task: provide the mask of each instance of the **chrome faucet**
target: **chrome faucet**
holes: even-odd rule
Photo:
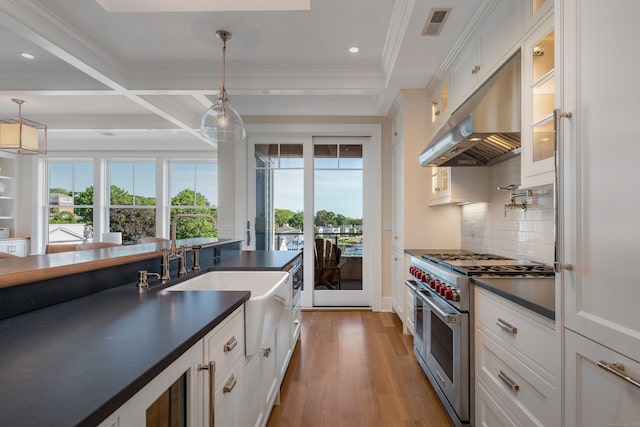
[[[177,252],[176,243],[177,221],[181,218],[189,217],[192,218],[206,218],[210,219],[215,229],[216,221],[212,215],[206,214],[178,214],[172,219],[171,239],[171,243],[170,256],[175,257]]]

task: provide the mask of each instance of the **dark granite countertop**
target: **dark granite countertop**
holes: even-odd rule
[[[211,270],[217,270],[221,271],[228,270],[253,270],[257,271],[282,270],[297,257],[303,253],[300,251],[243,251],[236,256],[228,256],[218,264],[213,266]]]
[[[479,286],[505,298],[531,310],[544,316],[555,321],[555,280],[553,277],[543,278],[534,277],[528,278],[506,277],[486,277],[474,276],[471,281],[474,285]]]

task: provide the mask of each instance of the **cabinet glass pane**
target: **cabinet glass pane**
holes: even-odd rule
[[[154,402],[146,409],[146,427],[185,427],[187,416],[187,405],[186,386],[187,382],[185,373],[173,384]]]
[[[555,101],[555,78],[552,77],[538,84],[533,87],[533,119],[532,123],[536,123],[552,115]]]
[[[540,8],[547,0],[532,0],[531,5],[531,11],[532,15],[536,13]]]
[[[432,118],[431,116],[432,122],[435,122],[439,115],[440,114],[438,102],[437,98],[434,98],[432,101],[431,110]]]
[[[533,46],[531,54],[533,58],[533,82],[536,82],[549,72],[554,69],[554,32],[551,32],[542,39],[537,44]]]
[[[440,100],[441,100],[440,105],[441,103],[440,108],[441,113],[447,110],[448,106],[448,84],[444,84],[441,89]]]
[[[440,172],[440,191],[444,191],[448,190],[448,176],[449,168],[442,168]]]
[[[533,162],[536,162],[554,157],[554,128],[553,117],[534,126],[533,127],[533,148],[532,152],[533,156]]]

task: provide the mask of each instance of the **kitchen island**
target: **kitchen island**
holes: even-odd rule
[[[0,417],[6,425],[34,426],[47,425],[96,425],[110,415],[251,297],[248,291],[166,292],[165,288],[210,270],[280,270],[299,256],[301,252],[252,253],[236,250],[215,259],[212,265],[198,273],[172,280],[165,284],[150,280],[151,288],[142,292],[136,287],[136,275],[129,275],[130,267],[114,265],[108,269],[115,273],[121,268],[127,269],[126,276],[120,278],[125,283],[0,320],[0,395]],[[35,285],[28,284],[1,288],[3,294],[10,290]],[[81,256],[99,258],[103,249]],[[77,274],[68,282],[82,282],[82,274]],[[65,276],[61,276],[57,285],[63,287]],[[125,250],[141,250],[143,245]]]

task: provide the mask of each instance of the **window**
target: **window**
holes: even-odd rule
[[[215,224],[207,218],[195,218],[178,220],[175,238],[180,239],[200,237],[218,237],[217,218],[218,188],[217,175],[217,164],[213,162],[194,162],[172,161],[169,165],[169,180],[170,216],[171,222],[177,214],[203,214],[210,215],[215,220]]]
[[[156,169],[155,162],[149,161],[109,161],[109,202],[108,206],[109,218],[109,232],[122,232],[122,244],[134,244],[140,237],[156,236]]]
[[[47,206],[48,230],[46,241],[50,244],[65,244],[82,242],[93,236],[93,226],[94,222],[93,215],[94,190],[93,185],[93,161],[49,161],[48,166],[48,199]]]

